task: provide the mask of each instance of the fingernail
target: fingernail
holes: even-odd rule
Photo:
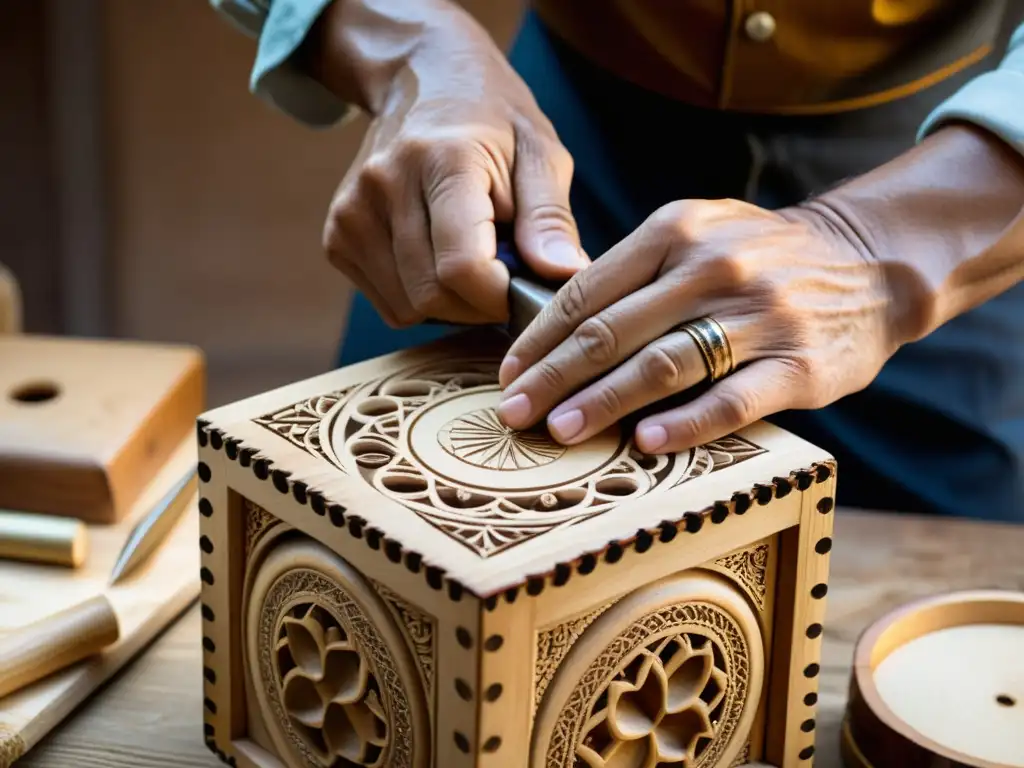
[[[515,356],[506,356],[499,369],[499,385],[504,388],[511,384],[519,375],[521,366],[520,361]]]
[[[637,441],[639,449],[646,453],[653,453],[668,442],[668,437],[666,429],[659,425],[650,425],[639,428],[637,435]]]
[[[531,405],[527,395],[521,393],[513,396],[498,405],[497,411],[499,418],[508,426],[514,429],[519,428],[527,423],[531,410]]]
[[[585,263],[585,261],[578,247],[570,242],[563,240],[552,240],[544,244],[543,254],[546,260],[561,266],[572,268],[578,268]]]
[[[570,440],[582,430],[585,424],[584,414],[578,409],[574,409],[549,419],[549,429],[558,441],[563,442]]]

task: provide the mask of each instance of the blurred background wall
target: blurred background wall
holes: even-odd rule
[[[248,93],[247,83],[255,45],[217,16],[206,0],[6,0],[0,4],[0,65],[8,75],[0,87],[0,258],[18,277],[24,297],[25,332],[132,338],[197,344],[205,351],[210,369],[210,404],[217,404],[327,370],[341,334],[350,292],[348,282],[328,265],[320,247],[323,220],[332,194],[354,156],[366,126],[363,118],[341,129],[314,131],[299,125]],[[463,0],[504,47],[514,33],[523,0]]]

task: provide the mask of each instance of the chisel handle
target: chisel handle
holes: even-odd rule
[[[39,514],[12,512],[0,509],[0,559],[9,559],[79,568],[84,563],[88,549],[88,534],[86,526],[80,520]]]
[[[101,594],[0,637],[0,698],[81,660],[98,653],[118,640],[120,632],[117,617],[108,599]]]

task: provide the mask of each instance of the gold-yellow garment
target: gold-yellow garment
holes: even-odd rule
[[[985,57],[997,39],[1006,5],[1005,0],[534,0],[539,15],[558,36],[596,64],[643,88],[699,106],[762,113],[826,113],[874,105],[918,91]]]

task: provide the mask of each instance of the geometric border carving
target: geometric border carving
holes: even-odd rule
[[[548,686],[565,657],[582,634],[598,617],[614,605],[614,601],[606,604],[597,609],[548,629],[537,633],[536,640],[535,684],[534,711],[538,707]]]
[[[307,398],[284,408],[254,419],[255,423],[264,427],[273,433],[287,440],[293,445],[311,454],[329,460],[320,443],[320,424],[327,415],[338,403],[343,401],[356,387],[352,386],[324,394]]]
[[[245,563],[247,564],[255,546],[271,526],[280,522],[277,518],[255,503],[243,497],[243,512],[245,520],[244,545]]]
[[[759,543],[717,559],[713,561],[714,565],[734,576],[744,591],[750,598],[758,611],[764,611],[767,586],[767,567],[769,552],[769,543]]]
[[[407,602],[382,584],[371,580],[375,588],[399,622],[400,627],[417,661],[428,700],[432,698],[435,681],[436,657],[436,619]]]

